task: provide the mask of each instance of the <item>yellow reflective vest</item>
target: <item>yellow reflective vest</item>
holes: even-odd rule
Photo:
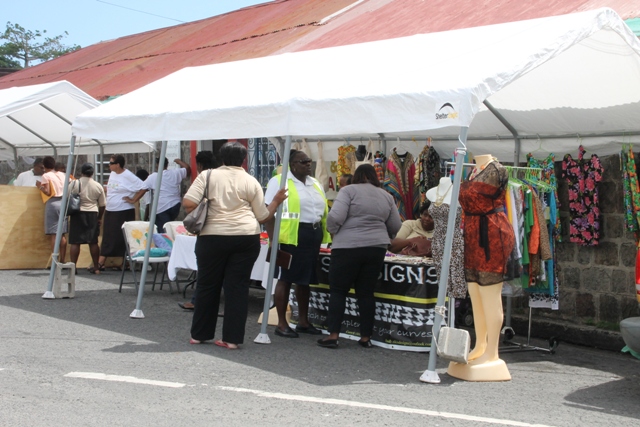
[[[288,178],[285,187],[288,191],[288,196],[282,205],[282,213],[279,236],[279,242],[283,244],[298,245],[298,231],[300,220],[300,198],[292,179]],[[323,235],[322,243],[331,243],[331,237],[327,230],[326,224],[328,212],[327,200],[319,182],[314,177],[308,177],[313,181],[314,187],[319,194],[323,197],[325,204],[324,212],[321,220]],[[278,184],[280,184],[282,175],[280,173],[277,177]]]

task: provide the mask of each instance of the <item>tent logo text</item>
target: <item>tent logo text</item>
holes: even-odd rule
[[[451,103],[444,103],[436,113],[435,116],[436,120],[451,119],[456,119],[458,118],[458,114]]]

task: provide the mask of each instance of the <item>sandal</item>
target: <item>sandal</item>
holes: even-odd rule
[[[100,271],[102,271],[98,268],[88,267],[87,270],[90,274],[100,274]]]
[[[103,264],[98,263],[98,265],[96,269],[97,270],[101,271],[105,271],[105,265]]]
[[[225,342],[221,340],[218,340],[214,341],[214,343],[215,345],[226,348],[230,350],[236,350],[239,348],[237,344],[229,343]]]

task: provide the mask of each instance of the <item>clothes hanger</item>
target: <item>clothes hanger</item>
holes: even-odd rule
[[[538,147],[534,150],[528,153],[527,157],[535,158],[533,155],[533,153],[538,152],[543,152],[545,151],[542,146],[542,141],[538,133],[537,135],[537,139]]]

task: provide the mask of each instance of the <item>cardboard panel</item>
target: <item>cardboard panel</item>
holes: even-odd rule
[[[45,269],[50,263],[51,253],[50,238],[44,234],[44,206],[38,189],[34,187],[17,187],[0,184],[0,270],[17,269]],[[85,268],[91,265],[91,260],[88,245],[81,245],[81,250],[77,268]],[[113,258],[108,265],[117,265],[121,264],[121,258]],[[70,261],[69,250],[69,244],[67,250],[66,260]]]

